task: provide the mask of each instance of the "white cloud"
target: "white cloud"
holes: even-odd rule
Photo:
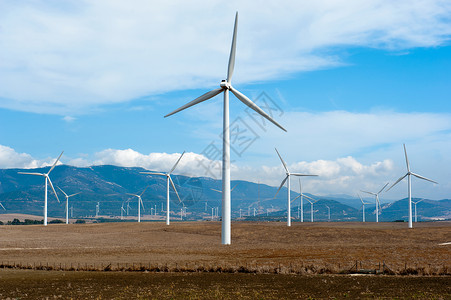
[[[328,47],[357,46],[402,50],[412,47],[438,46],[448,39],[451,33],[451,2],[438,0],[398,1],[373,0],[367,1],[267,1],[258,3],[234,1],[174,1],[158,3],[140,0],[130,2],[102,0],[67,2],[43,1],[24,2],[4,1],[0,4],[0,106],[8,108],[36,112],[56,113],[64,115],[86,112],[95,106],[120,102],[168,91],[213,85],[225,76],[234,11],[240,11],[237,64],[234,81],[240,83],[279,78],[296,72],[334,66],[343,62],[339,58],[328,54]]]
[[[50,158],[39,160],[33,158],[30,154],[24,153],[18,153],[12,148],[6,146],[0,145],[0,167],[5,169],[10,168],[27,168],[27,169],[43,167],[50,166],[55,162],[56,158]],[[57,163],[61,165],[61,162]]]
[[[360,189],[377,191],[389,180],[393,181],[403,174],[402,167],[398,172],[393,161],[389,159],[379,160],[366,164],[351,156],[330,160],[296,161],[288,164],[289,171],[298,173],[319,175],[319,177],[302,177],[304,191],[318,195],[339,194],[345,194],[352,195]],[[157,153],[143,154],[131,149],[107,149],[95,154],[93,160],[85,156],[66,160],[64,163],[81,167],[109,164],[126,167],[141,167],[149,170],[166,172],[170,170],[180,156],[180,153]],[[284,170],[281,163],[277,160],[275,165],[268,165],[252,166],[244,164],[232,164],[232,180],[244,180],[263,183],[277,187],[285,176]],[[202,155],[188,152],[183,157],[174,173],[188,176],[221,178],[220,167],[221,161],[211,161]],[[33,168],[51,165],[56,158],[43,160],[36,160],[26,153],[19,154],[11,148],[0,145],[0,168]],[[441,186],[429,185],[423,185],[419,182],[415,182],[413,187],[424,186],[429,188],[421,191],[422,197],[442,198],[449,194],[451,186],[445,182]],[[389,194],[390,198],[405,197],[405,192],[403,188]],[[298,187],[297,178],[293,177],[292,182],[292,190],[297,191]]]

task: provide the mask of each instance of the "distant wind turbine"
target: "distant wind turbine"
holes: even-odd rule
[[[393,187],[407,176],[408,178],[408,197],[409,215],[408,228],[412,228],[413,227],[412,220],[412,209],[411,188],[411,175],[412,175],[420,179],[421,179],[434,183],[438,184],[438,183],[432,180],[422,176],[410,171],[410,167],[408,158],[406,150],[405,144],[403,144],[404,148],[405,158],[406,159],[407,173],[403,176],[398,179],[387,191],[387,192]]]
[[[48,185],[49,183],[59,203],[59,199],[57,194],[54,188],[51,180],[49,176],[51,172],[55,167],[62,155],[64,151],[63,151],[54,163],[50,169],[47,173],[36,173],[22,172],[18,172],[19,174],[32,175],[37,176],[41,176],[45,177],[45,191],[44,212],[44,226],[47,226],[47,214],[48,190]]]
[[[376,222],[380,221],[379,220],[379,212],[380,206],[379,195],[385,188],[389,183],[387,182],[377,193],[365,191],[361,190],[361,193],[362,192],[373,195],[375,196],[376,212]]]
[[[279,187],[274,198],[276,197],[278,193],[286,182],[287,182],[287,194],[288,192],[287,199],[287,226],[291,226],[291,211],[290,190],[290,176],[319,176],[317,175],[310,175],[295,173],[290,173],[288,169],[286,164],[279,153],[277,149],[275,149],[281,161],[286,172],[286,176]]]
[[[157,175],[166,176],[167,186],[167,200],[166,220],[166,224],[170,226],[170,189],[169,185],[171,184],[181,204],[182,202],[177,191],[174,183],[171,177],[171,174],[175,169],[183,156],[185,152],[186,151],[184,151],[176,162],[175,164],[170,171],[166,173],[154,172],[139,172],[143,174]]]
[[[362,204],[362,215],[363,213],[362,218],[363,222],[365,222],[365,205],[370,204],[372,203],[370,203],[364,202],[361,196],[360,195],[359,193],[358,195]]]
[[[425,199],[422,199],[416,202],[412,201],[412,204],[413,202],[415,209],[414,207],[415,213],[415,223],[417,223],[417,204],[423,201]]]
[[[138,222],[142,221],[141,220],[141,211],[140,209],[142,205],[144,212],[145,210],[142,200],[141,196],[142,196],[149,186],[147,186],[143,191],[142,193],[138,195],[137,194],[125,193],[128,195],[133,196],[138,198]]]
[[[292,202],[298,198],[300,198],[300,208],[301,212],[300,217],[300,221],[302,222],[304,221],[303,214],[304,214],[303,207],[303,197],[309,197],[302,193],[302,187],[300,179],[299,180],[299,185],[300,191],[298,196],[292,200]],[[314,176],[316,175],[312,175],[310,176]],[[312,199],[313,201],[313,198],[309,198]]]
[[[327,207],[328,211],[328,220],[330,223],[330,207],[326,205],[325,206]]]
[[[65,206],[66,214],[66,224],[70,223],[69,222],[69,198],[79,194],[82,192],[79,192],[74,194],[68,195],[58,186],[57,186],[60,191],[65,195],[66,199],[66,208]]]
[[[238,19],[238,11],[236,14],[231,49],[228,66],[227,80],[221,80],[220,87],[206,93],[192,101],[165,116],[166,117],[170,116],[185,109],[207,100],[223,92],[224,92],[223,111],[223,133],[222,178],[222,244],[231,244],[231,210],[230,175],[230,140],[229,117],[229,91],[231,91],[240,101],[271,122],[283,130],[287,131],[247,97],[232,86],[231,81],[234,69],[236,48],[236,42]]]
[[[123,215],[125,211],[126,213],[126,210],[124,208],[124,201],[121,206],[121,220],[123,220]]]
[[[311,205],[311,222],[314,222],[314,217],[313,204],[319,201],[320,200],[316,200],[316,201],[309,197],[305,196],[307,199],[307,200]],[[312,199],[312,201],[310,200],[308,199]]]

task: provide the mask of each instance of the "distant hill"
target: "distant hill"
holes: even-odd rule
[[[73,207],[73,218],[91,217],[95,215],[96,205],[100,204],[100,216],[107,217],[120,215],[122,205],[126,206],[125,202],[130,200],[128,210],[130,215],[137,215],[137,200],[125,193],[140,194],[148,185],[148,189],[142,197],[145,208],[144,214],[148,214],[155,209],[161,216],[166,206],[166,178],[162,176],[139,174],[145,170],[141,168],[130,168],[107,165],[82,168],[62,165],[56,167],[50,175],[56,189],[57,185],[69,194],[81,192],[81,194],[70,198],[70,207]],[[239,218],[240,212],[243,219],[275,220],[286,221],[287,189],[283,187],[275,199],[276,187],[244,181],[232,181],[232,187],[237,185],[232,194],[232,218]],[[0,210],[0,213],[23,213],[37,215],[42,215],[44,202],[44,177],[17,174],[21,171],[46,173],[49,167],[30,170],[14,169],[0,169],[0,201],[8,211]],[[188,220],[211,219],[212,208],[221,209],[221,193],[212,189],[221,190],[221,181],[205,177],[194,178],[174,174],[173,179],[183,203],[179,202],[171,187],[171,212],[175,217],[180,214],[180,209],[185,205]],[[318,200],[314,205],[314,221],[328,221],[328,210],[326,205],[330,207],[331,221],[361,221],[362,215],[360,199],[345,195],[338,195],[323,197],[306,194]],[[446,199],[439,201],[425,200],[417,205],[419,220],[451,219],[451,200]],[[395,202],[384,204],[380,216],[380,221],[407,220],[407,200],[403,199]],[[65,217],[65,196],[57,189],[61,203],[58,202],[49,187],[48,210],[50,217]],[[375,212],[374,205],[366,205],[366,221],[375,221]],[[304,221],[310,221],[310,204],[304,200]],[[292,215],[297,221],[299,197],[292,205]],[[298,195],[295,191],[291,191],[292,199]]]

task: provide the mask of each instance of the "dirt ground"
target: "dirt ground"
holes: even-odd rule
[[[251,268],[276,267],[280,264],[284,267],[299,268],[300,266],[313,265],[318,268],[341,269],[351,268],[358,260],[359,267],[373,269],[383,262],[391,269],[419,268],[432,269],[451,267],[451,245],[439,245],[451,241],[451,222],[417,223],[414,229],[408,229],[405,223],[294,223],[292,227],[288,227],[283,223],[268,223],[234,222],[232,226],[232,245],[226,246],[220,244],[221,223],[217,222],[174,222],[169,226],[159,222],[138,223],[67,224],[31,225],[0,226],[0,262],[10,264],[33,265],[44,264],[70,266],[105,266],[110,264],[114,267],[133,264],[154,265],[174,267],[214,266],[231,267],[244,266]]]
[[[18,270],[0,269],[0,299],[7,299],[239,299],[392,299],[451,299],[451,278],[444,276],[438,277],[412,276],[360,276],[338,275],[272,275],[200,273],[147,273],[125,272],[69,272]]]

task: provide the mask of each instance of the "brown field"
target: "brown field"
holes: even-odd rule
[[[55,280],[56,284],[63,284],[59,278],[64,275],[82,281],[100,279],[99,287],[126,283],[128,277],[135,292],[143,291],[143,295],[152,296],[152,291],[134,285],[138,280],[135,276],[173,284],[181,278],[191,278],[193,291],[202,288],[202,282],[209,282],[219,290],[225,289],[235,280],[241,280],[253,289],[257,298],[273,295],[269,291],[265,293],[265,280],[280,281],[279,292],[290,290],[289,282],[293,282],[293,292],[298,281],[311,280],[313,286],[324,280],[338,283],[344,280],[352,283],[357,279],[364,284],[369,277],[375,285],[374,289],[385,281],[399,283],[401,290],[410,291],[413,298],[418,293],[428,298],[432,295],[449,298],[451,282],[451,245],[438,245],[451,241],[451,222],[418,223],[414,229],[407,229],[406,223],[294,223],[290,229],[283,223],[257,223],[233,222],[232,227],[232,245],[224,246],[220,244],[221,223],[217,222],[175,222],[168,226],[159,222],[145,223],[65,224],[14,226],[0,226],[0,260],[3,266],[16,266],[24,268],[67,270],[133,270],[142,272],[59,272],[0,269],[1,282],[0,291],[7,291],[4,278],[23,278],[27,284],[41,280]],[[334,275],[312,276],[306,274],[329,273],[338,273],[351,270],[378,269],[384,262],[388,269],[397,274],[449,274],[437,277],[421,276],[376,276],[354,277]],[[254,297],[239,286],[235,286],[234,292],[240,292],[244,296]],[[350,286],[348,290],[336,289],[338,297],[354,291]],[[368,297],[376,295],[386,297],[369,287]],[[258,274],[223,274],[229,272],[254,272]],[[437,285],[436,294],[430,294],[431,285]],[[149,271],[171,271],[171,273],[143,273]],[[20,292],[21,280],[15,280],[16,286]],[[169,292],[170,288],[166,285],[162,290]],[[203,296],[214,298],[214,293]],[[227,281],[221,285],[221,278]],[[303,290],[310,288],[304,285]]]

